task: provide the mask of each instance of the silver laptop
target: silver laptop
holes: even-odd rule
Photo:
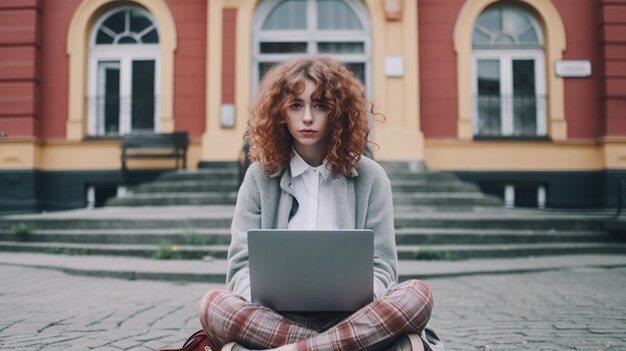
[[[371,230],[249,230],[248,236],[251,294],[252,301],[281,312],[353,312],[373,301],[373,234]]]

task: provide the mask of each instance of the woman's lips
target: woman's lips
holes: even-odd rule
[[[315,130],[305,129],[301,130],[298,132],[303,136],[313,136],[316,132]]]

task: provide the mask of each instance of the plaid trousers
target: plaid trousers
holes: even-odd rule
[[[199,317],[202,325],[211,340],[220,345],[233,341],[249,348],[266,349],[294,343],[298,351],[313,350],[378,350],[390,345],[399,336],[409,333],[420,333],[426,325],[431,315],[433,300],[430,290],[424,282],[417,280],[410,280],[390,288],[385,295],[351,314],[280,314],[266,307],[252,303],[227,290],[219,289],[209,291],[200,303]]]

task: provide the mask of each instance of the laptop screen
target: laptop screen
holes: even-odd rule
[[[249,257],[252,301],[281,312],[350,312],[355,311],[373,300],[373,234],[371,230],[249,230],[248,235]]]

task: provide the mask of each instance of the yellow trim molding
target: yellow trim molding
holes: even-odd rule
[[[177,45],[177,35],[175,22],[165,0],[139,0],[127,1],[105,0],[83,0],[74,14],[70,23],[67,40],[67,51],[69,58],[69,93],[68,118],[66,128],[66,136],[68,140],[80,140],[86,135],[87,123],[87,108],[86,99],[88,72],[89,36],[92,27],[98,16],[114,5],[127,4],[136,4],[142,6],[153,15],[158,25],[161,51],[160,65],[161,73],[161,90],[159,102],[160,120],[160,130],[164,132],[170,132],[174,130],[173,110],[174,65],[174,55]]]
[[[0,170],[28,170],[61,171],[110,170],[119,170],[121,166],[120,159],[120,140],[81,141],[65,140],[54,140],[46,141],[30,138],[28,139],[11,139],[0,142]],[[129,164],[129,168],[134,169],[167,168],[175,165],[175,160],[132,160],[135,162]],[[196,165],[200,158],[200,141],[198,138],[190,140],[187,159],[187,165]]]
[[[532,8],[538,15],[538,19],[542,25],[545,37],[545,48],[546,80],[548,96],[548,133],[553,140],[567,140],[567,123],[565,119],[564,98],[564,86],[563,79],[556,76],[554,65],[556,61],[561,59],[566,47],[566,38],[564,25],[558,12],[550,0],[516,0],[516,2],[524,4]],[[454,45],[457,56],[458,119],[457,126],[458,139],[467,140],[473,139],[472,110],[471,68],[472,48],[472,36],[474,24],[484,9],[499,0],[467,0],[458,16],[454,32]]]
[[[429,168],[435,170],[493,171],[595,171],[607,169],[626,169],[626,141],[614,145],[604,144],[599,144],[593,141],[570,141],[542,142],[532,141],[528,142],[520,141],[485,141],[477,142],[469,140],[448,140],[426,139],[426,162]],[[620,155],[608,162],[604,154]]]
[[[626,170],[626,138],[619,138],[606,138],[596,141],[520,142],[508,141],[486,141],[425,139],[425,160],[431,170],[498,171],[581,171]],[[58,171],[115,170],[120,168],[119,140],[78,141],[64,140],[45,140],[28,138],[19,139],[0,140],[0,170],[31,170]],[[201,160],[202,146],[200,137],[190,140],[187,165],[197,164]],[[171,167],[174,163],[169,160],[158,161],[138,161],[130,165],[133,168]]]
[[[29,138],[11,138],[0,141],[0,170],[22,170],[26,169],[31,170],[36,168],[35,166],[42,162],[41,153],[42,144],[39,139]]]
[[[626,137],[606,137],[602,140],[604,161],[606,169],[626,169]]]

